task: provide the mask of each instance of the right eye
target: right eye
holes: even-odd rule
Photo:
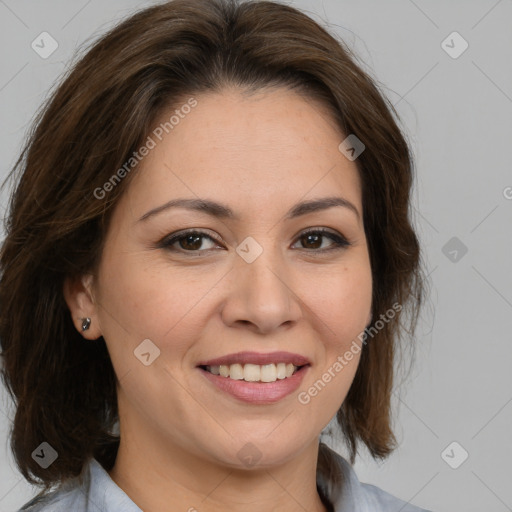
[[[160,247],[173,252],[192,253],[201,253],[211,249],[201,249],[202,246],[205,239],[209,239],[210,241],[219,243],[217,240],[205,232],[196,230],[190,230],[172,234],[167,237],[160,243]],[[180,247],[174,247],[177,243]]]

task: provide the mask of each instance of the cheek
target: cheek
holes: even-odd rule
[[[346,267],[334,272],[329,272],[320,279],[316,279],[316,286],[303,286],[302,298],[322,327],[318,327],[326,334],[327,344],[337,348],[342,347],[366,327],[372,300],[372,281],[370,267],[365,265]],[[314,285],[314,280],[309,282]]]
[[[204,300],[219,280],[222,273],[197,266],[193,269],[174,266],[171,271],[171,263],[164,261],[158,261],[143,253],[131,253],[117,254],[113,253],[104,259],[104,264],[100,272],[100,281],[102,285],[99,302],[103,305],[102,311],[101,326],[106,340],[122,340],[123,347],[129,344],[134,348],[146,338],[150,339],[161,349],[171,340],[174,355],[187,349],[187,340],[195,338],[202,327],[200,320]]]

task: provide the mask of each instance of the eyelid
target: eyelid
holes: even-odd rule
[[[158,242],[157,245],[160,248],[167,248],[173,243],[186,236],[190,234],[198,234],[202,235],[206,238],[208,238],[221,245],[223,242],[214,235],[211,234],[211,233],[200,228],[187,228],[189,229],[180,230],[167,235]],[[185,251],[188,252],[205,252],[204,251]]]

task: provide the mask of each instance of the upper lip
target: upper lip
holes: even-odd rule
[[[284,351],[280,351],[267,353],[261,353],[246,351],[223,356],[213,359],[200,362],[197,366],[210,366],[238,364],[249,364],[264,365],[274,363],[291,363],[296,366],[303,366],[311,363],[309,360],[303,356],[297,354]]]

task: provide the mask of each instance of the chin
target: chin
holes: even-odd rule
[[[292,440],[289,435],[272,437],[265,433],[264,435],[252,437],[245,435],[239,440],[235,438],[231,444],[231,446],[221,453],[217,453],[217,460],[228,467],[239,469],[269,469],[288,462],[298,455],[311,444],[311,441],[305,440],[303,435]]]

